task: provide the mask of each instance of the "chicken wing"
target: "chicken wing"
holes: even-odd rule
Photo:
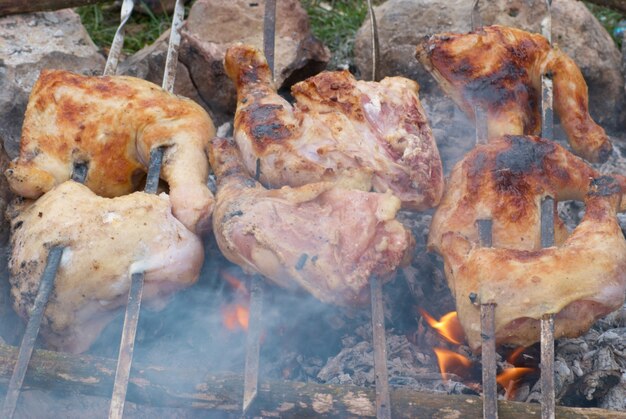
[[[369,292],[369,279],[372,274],[384,278],[407,258],[412,247],[412,236],[395,217],[400,207],[399,199],[388,193],[377,193],[343,189],[330,182],[318,182],[295,188],[288,187],[272,190],[268,190],[248,176],[235,145],[224,139],[216,138],[210,150],[210,161],[219,181],[213,227],[217,242],[224,255],[249,273],[259,273],[281,286],[291,288],[301,287],[323,301],[344,305],[362,303]]]
[[[150,82],[135,78],[122,76],[108,77],[89,77],[58,70],[43,70],[31,93],[24,120],[19,156],[10,165],[6,173],[11,189],[16,193],[27,198],[36,198],[70,178],[74,162],[88,163],[89,171],[85,184],[97,194],[106,197],[120,196],[138,190],[150,159],[150,150],[160,146],[166,146],[161,176],[168,184],[174,215],[193,231],[198,231],[210,225],[213,197],[206,185],[209,170],[206,149],[209,140],[215,133],[212,121],[202,108],[190,100],[170,94]]]
[[[611,154],[612,146],[603,129],[594,122],[589,114],[587,85],[578,67],[566,54],[550,45],[543,36],[516,29],[494,25],[465,34],[445,33],[431,36],[418,46],[416,56],[438,82],[442,88],[470,118],[475,119],[474,106],[480,106],[487,111],[488,137],[494,138],[504,135],[539,134],[541,126],[540,106],[541,102],[541,78],[543,74],[551,74],[554,84],[554,106],[573,151],[590,162],[605,162]]]
[[[228,49],[225,59],[225,70],[237,87],[238,102],[234,125],[234,137],[241,151],[248,172],[257,176],[266,187],[299,186],[313,182],[342,179],[358,189],[368,191],[372,188],[378,192],[390,191],[401,199],[403,207],[415,209],[426,209],[438,204],[443,188],[442,165],[436,145],[417,95],[418,84],[402,77],[391,77],[378,82],[356,81],[348,71],[324,72],[292,86],[292,94],[297,102],[293,106],[276,93],[267,62],[260,52],[252,47],[237,45]]]
[[[170,202],[167,194],[153,195],[140,192],[112,199],[97,196],[85,186],[69,180],[54,188],[36,201],[16,205],[10,210],[12,234],[9,268],[15,310],[22,318],[27,318],[37,292],[49,249],[54,246],[65,246],[51,297],[45,312],[42,327],[42,336],[51,348],[77,353],[87,350],[103,329],[117,313],[116,309],[126,305],[131,273],[145,271],[144,301],[162,305],[167,297],[176,291],[192,284],[198,279],[204,256],[203,247],[199,238],[188,230],[172,215]]]

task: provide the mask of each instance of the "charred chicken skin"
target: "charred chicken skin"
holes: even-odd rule
[[[318,182],[295,188],[290,187],[268,190],[249,176],[242,163],[236,146],[228,140],[216,138],[210,150],[210,160],[218,180],[218,188],[213,226],[218,245],[225,256],[249,273],[259,273],[281,286],[288,288],[301,287],[322,301],[341,305],[358,304],[369,294],[369,276],[376,275],[384,279],[408,257],[412,244],[412,236],[395,217],[400,207],[400,200],[389,193],[377,193],[343,189],[330,182]]]
[[[191,285],[198,279],[204,256],[201,240],[172,215],[170,201],[166,194],[154,195],[139,192],[116,198],[104,198],[97,196],[85,186],[69,180],[57,186],[37,200],[14,204],[9,212],[11,223],[11,252],[9,263],[11,290],[17,314],[26,319],[34,301],[49,250],[54,246],[65,247],[51,297],[46,309],[42,326],[42,334],[48,346],[55,349],[77,353],[87,350],[121,307],[126,305],[132,272],[145,272],[144,301],[162,307],[166,298],[177,290]]]
[[[516,29],[493,25],[465,34],[445,33],[432,36],[417,47],[417,57],[436,79],[442,88],[470,118],[475,119],[474,107],[479,106],[486,110],[489,138],[496,138],[502,135],[538,134],[540,130],[541,78],[542,74],[552,74],[554,86],[554,106],[574,153],[591,162],[605,162],[611,154],[612,146],[604,130],[593,121],[589,114],[587,85],[578,67],[565,53],[552,47],[543,36]]]
[[[527,346],[539,340],[539,320],[543,314],[555,314],[555,336],[577,336],[585,332],[596,319],[620,307],[626,290],[626,243],[616,217],[623,191],[615,179],[601,176],[581,160],[553,142],[535,137],[505,136],[493,140],[490,144],[478,146],[456,165],[451,174],[448,188],[433,219],[429,236],[428,246],[443,256],[447,280],[456,301],[458,315],[471,347],[480,348],[480,307],[470,302],[470,294],[476,294],[479,302],[496,302],[496,339],[498,343],[508,343]],[[584,218],[570,236],[555,210],[555,246],[542,249],[540,242],[540,203],[547,195],[557,200],[583,200],[586,206]],[[491,219],[493,223],[493,248],[480,248],[476,221],[480,219]]]
[[[122,76],[108,77],[89,77],[58,70],[43,70],[31,93],[24,120],[19,156],[10,165],[6,173],[11,188],[15,193],[28,198],[36,198],[70,178],[74,163],[87,163],[89,168],[85,184],[97,194],[104,197],[120,196],[138,190],[149,163],[151,149],[166,145],[161,176],[168,184],[174,213],[191,231],[198,231],[210,225],[213,197],[206,185],[209,170],[206,149],[209,140],[215,133],[213,123],[205,111],[191,100],[170,94],[150,82],[135,78]]]
[[[390,191],[400,199],[404,208],[424,209],[436,206],[443,192],[443,177],[441,160],[423,109],[419,101],[417,83],[402,77],[391,77],[378,82],[356,81],[348,71],[324,72],[292,86],[292,94],[296,102],[293,106],[277,94],[267,62],[259,51],[250,46],[238,45],[228,49],[225,59],[226,71],[237,87],[238,101],[234,124],[234,137],[242,153],[245,165],[249,173],[258,175],[261,182],[267,187],[300,186],[313,182],[339,179],[361,190],[383,192]]]

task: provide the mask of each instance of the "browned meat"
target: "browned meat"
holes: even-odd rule
[[[242,153],[245,166],[250,174],[260,173],[260,181],[267,187],[290,186],[301,186],[312,182],[342,179],[360,190],[383,192],[390,191],[400,199],[404,208],[423,209],[437,205],[443,190],[442,166],[436,145],[419,100],[417,83],[402,77],[391,77],[378,82],[356,81],[348,71],[324,72],[293,86],[292,93],[296,101],[293,106],[276,93],[266,60],[259,51],[250,46],[238,45],[228,49],[225,60],[226,71],[237,87],[238,103],[234,126],[234,137]]]
[[[170,94],[150,82],[130,77],[88,77],[57,70],[43,70],[31,93],[23,127],[19,157],[12,162],[6,174],[13,192],[28,198],[35,198],[70,178],[74,162],[88,162],[89,169],[86,185],[100,196],[113,197],[131,193],[137,189],[149,162],[151,149],[167,145],[161,175],[168,184],[174,215],[193,231],[200,230],[208,224],[214,198],[206,186],[209,167],[205,149],[215,132],[211,119],[201,107],[190,100]]]
[[[300,286],[322,301],[340,304],[360,303],[369,291],[368,281],[372,274],[384,278],[409,256],[412,241],[410,233],[394,218],[400,207],[400,200],[389,193],[376,193],[344,189],[331,182],[318,182],[295,188],[287,187],[269,191],[248,176],[241,162],[236,146],[227,140],[216,138],[210,150],[210,161],[218,179],[218,188],[213,227],[217,242],[224,255],[249,273],[259,273],[281,286],[292,288]]]
[[[577,336],[586,331],[596,319],[620,307],[626,290],[626,243],[616,217],[622,193],[618,183],[613,178],[601,177],[581,160],[553,142],[535,137],[506,136],[491,140],[490,144],[477,147],[455,166],[450,177],[448,188],[432,222],[428,245],[443,256],[447,280],[455,298],[459,317],[472,348],[480,347],[480,307],[470,302],[470,293],[477,294],[477,302],[496,302],[496,341],[528,346],[539,339],[538,319],[544,314],[556,314],[555,336]],[[558,200],[584,200],[587,209],[583,219],[570,236],[555,210],[555,247],[540,249],[540,201],[548,195]],[[493,219],[493,248],[480,248],[476,223],[480,219]]]
[[[145,271],[144,301],[162,305],[168,296],[177,290],[193,284],[198,277],[204,256],[202,242],[172,215],[168,195],[151,195],[140,192],[112,199],[97,196],[85,186],[69,180],[54,188],[35,202],[14,206],[11,211],[12,247],[9,265],[14,307],[20,316],[27,318],[37,292],[41,275],[45,266],[49,248],[58,245],[65,247],[52,295],[45,312],[42,333],[48,345],[53,348],[77,353],[87,350],[103,329],[117,313],[117,309],[126,305],[131,273]]]
[[[498,26],[490,26],[465,34],[445,33],[432,36],[417,47],[417,58],[428,69],[444,90],[470,118],[474,119],[474,106],[479,105],[487,111],[488,133],[490,139],[505,135],[539,134],[540,128],[541,74],[551,73],[554,81],[554,106],[574,152],[592,162],[605,162],[611,153],[612,146],[604,130],[593,121],[588,112],[588,95],[586,82],[576,64],[563,52],[552,47],[544,37],[517,29]]]

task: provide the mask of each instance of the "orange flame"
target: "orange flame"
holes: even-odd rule
[[[233,331],[239,329],[248,330],[249,318],[249,311],[247,307],[241,304],[236,303],[225,306],[222,310],[224,326],[229,330]]]
[[[507,360],[507,362],[515,366],[515,362],[524,351],[527,348],[523,346],[520,346],[510,353],[506,360]]]
[[[235,275],[226,271],[221,271],[220,274],[221,276],[236,292],[247,296],[249,293],[243,281],[241,280]]]
[[[507,400],[513,395],[515,391],[515,387],[518,381],[525,375],[535,370],[533,368],[517,367],[512,367],[514,368],[509,368],[501,372],[496,378],[497,383],[503,387],[505,391],[505,396]]]
[[[461,344],[464,339],[464,333],[461,325],[458,319],[456,310],[446,314],[438,321],[431,316],[424,310],[420,309],[420,312],[428,324],[434,329],[443,337],[450,342],[454,344]]]
[[[447,373],[453,373],[460,376],[467,375],[472,362],[465,356],[449,350],[441,348],[433,348],[438,360],[439,368],[444,380],[447,380]]]

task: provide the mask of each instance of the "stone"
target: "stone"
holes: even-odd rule
[[[620,70],[621,55],[610,36],[582,2],[575,0],[553,0],[552,5],[552,41],[573,59],[581,69],[589,88],[591,113],[595,120],[606,128],[616,128],[622,122],[623,116],[619,114],[624,98],[624,80]],[[415,45],[425,36],[442,32],[469,32],[472,26],[472,2],[463,0],[450,0],[445,2],[430,0],[390,0],[375,8],[378,26],[381,56],[380,76],[403,75],[418,81],[423,95],[442,94],[431,77],[415,59]],[[479,2],[480,19],[484,25],[501,24],[541,33],[541,23],[547,12],[545,0],[493,0]],[[371,47],[369,23],[367,19],[358,32],[355,42],[355,62],[362,74],[371,74]]]
[[[182,41],[179,60],[189,68],[191,78],[203,100],[207,103],[217,119],[217,125],[231,118],[235,110],[236,96],[234,86],[224,72],[223,61],[226,49],[231,45],[238,42],[250,44],[262,50],[263,28],[264,0],[253,1],[245,0],[198,0],[193,5],[182,31]],[[285,88],[324,69],[330,58],[330,51],[311,34],[308,17],[299,0],[282,0],[276,12],[275,75],[277,87]]]
[[[19,143],[24,115],[30,92],[39,75],[40,69],[51,68],[63,69],[87,75],[101,74],[104,68],[105,60],[95,46],[81,23],[79,16],[71,10],[66,9],[61,11],[14,15],[0,18],[0,92],[0,138],[9,157],[14,158],[19,153]]]

